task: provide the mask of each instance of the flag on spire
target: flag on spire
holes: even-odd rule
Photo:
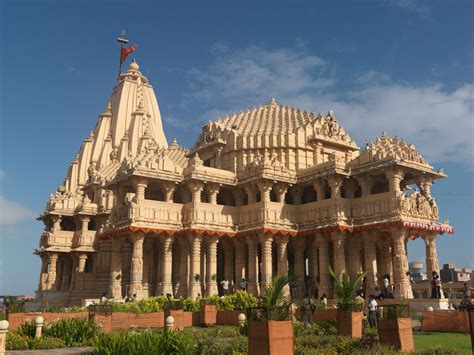
[[[137,45],[136,44],[132,44],[129,48],[123,47],[121,49],[121,60],[120,64],[124,64],[123,63],[126,59],[129,54],[133,52],[137,49]]]

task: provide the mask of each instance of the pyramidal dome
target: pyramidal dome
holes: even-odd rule
[[[83,142],[77,155],[70,165],[64,184],[64,191],[74,193],[87,182],[90,169],[99,170],[109,165],[114,160],[120,162],[126,159],[135,157],[138,153],[140,140],[145,134],[150,137],[162,148],[169,147],[163,129],[161,115],[157,99],[153,89],[148,80],[139,70],[139,65],[134,61],[129,66],[125,73],[120,75],[104,111],[99,116],[95,127]]]

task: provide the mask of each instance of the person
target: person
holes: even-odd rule
[[[246,282],[245,278],[242,278],[241,282],[240,280],[240,289],[245,292],[247,289],[247,280]]]
[[[320,299],[320,303],[323,307],[323,309],[327,309],[327,306],[328,302],[327,297],[325,293],[324,292]]]
[[[372,327],[377,327],[377,316],[376,311],[377,307],[377,303],[373,294],[372,293],[369,297],[368,304],[367,302],[368,314],[368,318],[369,326]]]
[[[202,298],[200,293],[199,292],[196,298],[196,301],[200,301]]]
[[[301,308],[303,317],[304,325],[305,327],[309,327],[310,329],[312,322],[313,324],[313,314],[315,307],[311,300],[311,299],[308,292],[306,292],[304,297],[302,301]]]
[[[388,274],[385,274],[383,278],[383,282],[384,292],[385,298],[389,298],[390,290],[390,278]]]
[[[467,283],[465,281],[464,286],[463,293],[464,297],[464,301],[465,300],[467,301],[471,299],[471,290]]]
[[[379,300],[384,298],[384,296],[382,292],[377,285],[374,290],[374,297],[375,299],[379,299]]]
[[[441,299],[441,280],[439,275],[437,273],[435,281],[436,289],[436,298]]]
[[[364,307],[365,301],[360,292],[358,292],[357,295],[354,300],[354,307],[353,311],[359,312],[364,310]]]
[[[435,280],[436,275],[433,275],[432,278],[430,285],[431,283],[431,298],[437,298],[436,295],[436,278]]]
[[[223,290],[223,295],[225,296],[229,294],[229,281],[225,278],[221,281],[221,285]]]
[[[106,293],[103,293],[101,299],[100,298],[100,303],[104,304],[105,302],[106,304],[107,300]]]

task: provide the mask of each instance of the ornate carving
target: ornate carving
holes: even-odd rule
[[[406,215],[419,218],[423,218],[437,220],[438,218],[438,207],[433,199],[429,200],[420,193],[416,192],[409,196],[405,195],[402,196],[400,201],[401,205],[401,212]]]
[[[366,145],[366,151],[370,152],[372,159],[378,160],[390,157],[395,159],[412,161],[420,164],[429,165],[422,156],[416,149],[414,145],[408,143],[403,140],[396,138],[398,137],[390,138],[384,131],[382,136],[376,139],[376,141]]]

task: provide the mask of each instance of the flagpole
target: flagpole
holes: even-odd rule
[[[125,30],[122,30],[121,35],[121,37],[117,38],[117,42],[121,43],[120,44],[119,63],[119,67],[118,76],[119,78],[121,74],[122,62],[122,55],[123,45],[129,42],[126,38],[125,39],[126,34]]]

